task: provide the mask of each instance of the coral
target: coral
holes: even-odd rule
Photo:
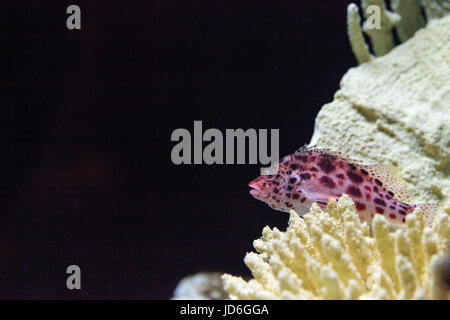
[[[227,294],[224,290],[222,285],[221,274],[214,272],[206,273],[208,272],[202,272],[194,275],[188,276],[182,279],[178,284],[174,291],[174,295],[172,299],[177,300],[208,300],[225,299],[227,298]]]
[[[384,55],[390,51],[394,46],[392,30],[395,25],[400,21],[400,16],[396,13],[387,10],[385,5],[384,0],[362,0],[361,4],[366,21],[364,22],[363,27],[364,32],[370,37],[374,53],[378,56]],[[380,12],[380,17],[381,21],[380,28],[370,28],[368,22],[370,10],[368,10],[370,6],[375,6],[379,8]]]
[[[450,219],[446,213],[440,213],[439,222],[433,229],[426,227],[421,213],[418,209],[408,216],[405,228],[391,230],[391,224],[381,215],[377,215],[372,223],[372,233],[367,224],[360,222],[353,203],[349,197],[345,195],[337,201],[331,199],[324,213],[315,203],[303,219],[291,210],[288,228],[284,233],[277,229],[264,228],[262,238],[254,241],[254,246],[258,253],[247,253],[244,261],[252,272],[254,278],[249,281],[226,274],[222,277],[225,289],[233,299],[426,299],[447,299],[449,296],[439,277],[438,267],[447,249],[447,244],[450,239]]]
[[[354,4],[350,4],[347,8],[347,31],[351,46],[357,60],[359,64],[370,61],[372,58],[367,45],[364,40],[360,25],[360,17],[358,11],[358,7]]]
[[[381,56],[389,52],[394,46],[392,30],[393,28],[401,19],[399,14],[387,10],[385,5],[384,0],[362,0],[361,6],[366,20],[363,25],[363,30],[370,38],[375,55]],[[360,25],[360,19],[357,4],[351,3],[347,9],[347,26],[350,43],[353,51],[359,63],[370,61],[370,54],[367,45],[364,40]],[[376,14],[371,10],[374,6],[379,9],[380,19],[380,24],[379,28],[369,25],[369,19]]]
[[[412,38],[395,48],[386,55],[372,60],[348,71],[343,78],[332,102],[324,105],[316,118],[315,129],[310,145],[317,144],[319,148],[330,148],[369,162],[384,163],[396,166],[411,192],[415,202],[443,202],[448,213],[450,213],[450,87],[450,15],[416,32]]]
[[[420,0],[391,0],[391,5],[394,12],[398,13],[401,17],[400,21],[396,24],[396,30],[400,40],[404,42],[413,36],[416,31],[424,27],[425,23],[424,19],[421,14],[421,7]]]
[[[446,0],[422,0],[422,4],[425,10],[426,16],[428,20],[432,23],[438,20],[446,15],[450,13],[450,1]]]
[[[421,13],[421,8],[424,9],[428,23],[432,24],[450,13],[450,1],[446,0],[391,0],[392,11],[387,10],[386,5],[384,0],[361,0],[361,7],[365,20],[363,24],[364,33],[369,37],[375,56],[382,56],[386,54],[394,47],[393,34],[394,26],[400,42],[404,42],[413,36],[415,32],[426,25]],[[360,19],[357,5],[352,3],[347,7],[347,26],[350,43],[353,51],[357,59],[359,64],[369,61],[371,57],[368,47],[364,40],[360,25]],[[378,11],[380,23],[378,28],[374,27],[371,22],[375,16]],[[379,8],[376,12],[372,8]]]

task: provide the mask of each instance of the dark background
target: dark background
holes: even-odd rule
[[[177,128],[185,128],[193,132],[193,120],[202,120],[204,128],[280,129],[280,156],[290,153],[310,140],[316,115],[322,105],[331,101],[343,74],[356,64],[346,34],[346,1],[258,1],[95,1],[15,1],[9,4],[3,16],[7,38],[0,51],[8,79],[3,84],[1,125],[0,236],[0,298],[116,298],[170,299],[177,282],[184,276],[201,271],[217,271],[250,276],[242,260],[265,225],[286,228],[288,215],[275,211],[249,195],[247,183],[258,175],[260,165],[174,165],[171,161],[171,132]],[[66,27],[66,7],[71,4],[80,5],[82,14],[82,30],[69,31]],[[82,290],[66,290],[66,267],[71,264],[80,265],[82,272]]]

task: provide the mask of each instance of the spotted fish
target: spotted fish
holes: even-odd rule
[[[396,224],[403,224],[407,215],[413,212],[416,207],[420,207],[425,216],[426,220],[430,225],[440,205],[435,203],[421,204],[413,204],[403,181],[396,177],[387,166],[375,164],[364,164],[360,161],[352,159],[339,153],[313,148],[303,147],[294,153],[283,158],[278,165],[278,173],[270,176],[261,176],[250,182],[250,194],[257,199],[262,200],[274,209],[288,212],[292,209],[301,215],[305,214],[315,201],[320,207],[325,208],[329,198],[337,199],[345,193],[351,197],[361,220],[370,222],[377,213],[383,215]]]

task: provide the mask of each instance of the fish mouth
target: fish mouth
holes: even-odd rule
[[[259,199],[263,198],[267,198],[271,195],[270,194],[267,189],[261,188],[261,180],[259,179],[255,179],[248,184],[248,186],[252,188],[250,191],[250,194],[254,197]]]
[[[257,182],[256,181],[252,181],[247,185],[253,189],[250,190],[250,194],[255,197],[257,197],[261,195],[261,190]]]

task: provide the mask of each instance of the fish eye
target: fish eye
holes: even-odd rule
[[[263,176],[266,181],[270,181],[274,180],[276,176],[275,174],[270,174],[272,175],[265,175]]]
[[[266,181],[271,181],[275,179],[275,178],[279,178],[280,174],[279,176],[279,173],[275,173],[271,172],[271,174],[265,175],[263,176]]]

